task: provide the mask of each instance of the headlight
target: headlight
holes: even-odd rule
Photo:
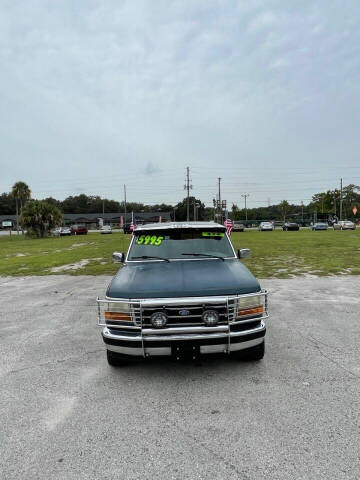
[[[130,304],[128,303],[108,302],[108,310],[111,311],[121,312],[125,313],[129,313],[130,311]]]
[[[129,322],[131,321],[130,310],[130,305],[127,303],[109,302],[107,308],[104,313],[105,315],[106,323],[112,323],[112,321],[122,321]]]
[[[238,308],[237,317],[248,315],[257,315],[262,314],[264,310],[264,306],[265,298],[263,295],[253,295],[255,296],[241,297],[238,300]]]

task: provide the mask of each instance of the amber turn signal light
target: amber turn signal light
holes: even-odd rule
[[[116,312],[111,312],[105,311],[105,319],[108,320],[122,321],[129,322],[131,321],[131,317],[129,314]]]
[[[253,308],[250,308],[239,310],[237,315],[238,317],[248,315],[260,314],[263,313],[263,305]]]

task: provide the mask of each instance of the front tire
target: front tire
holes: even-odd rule
[[[257,361],[261,360],[264,356],[265,352],[265,340],[260,344],[255,346],[247,349],[238,351],[233,354],[237,359],[244,361]]]
[[[107,358],[108,364],[114,367],[118,367],[123,366],[127,364],[126,360],[125,360],[117,355],[117,354],[111,351],[107,350]]]

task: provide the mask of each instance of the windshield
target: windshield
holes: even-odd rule
[[[227,237],[223,230],[189,229],[165,229],[163,230],[150,230],[135,232],[135,237],[129,253],[128,259],[132,260],[138,257],[159,257],[167,259],[182,259],[191,258],[193,254],[195,258],[200,258],[202,255],[211,257],[212,256],[224,258],[229,257],[234,257],[234,253]]]

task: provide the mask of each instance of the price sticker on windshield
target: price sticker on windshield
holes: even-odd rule
[[[220,232],[202,232],[202,236],[207,237],[224,237],[225,235],[224,233]]]
[[[137,239],[135,240],[138,245],[150,245],[157,246],[161,245],[162,241],[164,240],[164,236],[150,235],[141,235],[135,238]]]

